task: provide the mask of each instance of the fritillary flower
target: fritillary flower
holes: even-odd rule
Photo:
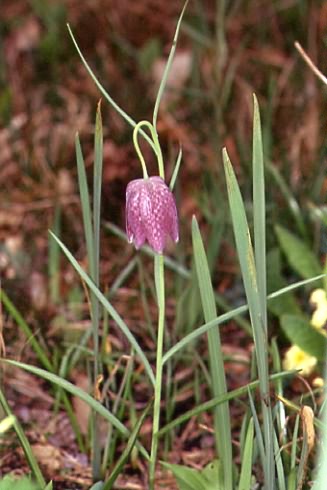
[[[157,176],[147,178],[134,180],[129,183],[126,190],[126,224],[127,236],[130,243],[134,243],[138,250],[146,241],[154,251],[162,254],[168,237],[177,242],[179,237],[178,228],[178,219],[175,200],[173,195],[169,188],[161,177]]]

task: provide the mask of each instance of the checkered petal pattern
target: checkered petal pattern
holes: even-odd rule
[[[162,253],[165,247],[168,235],[173,241],[177,242],[179,237],[178,226],[178,218],[174,196],[162,178],[158,176],[154,176],[146,179],[137,179],[130,182],[127,187],[126,192],[126,227],[128,239],[130,243],[134,243],[138,250],[146,241],[154,251],[158,253]]]

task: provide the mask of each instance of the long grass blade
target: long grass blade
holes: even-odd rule
[[[274,489],[274,465],[273,442],[272,419],[268,377],[268,348],[266,331],[260,299],[260,294],[258,289],[257,274],[251,239],[243,202],[238,184],[229,158],[225,148],[223,151],[223,157],[230,208],[237,250],[241,268],[243,281],[249,309],[254,338],[260,385],[261,404],[263,416],[265,451],[265,460],[262,462],[265,476],[265,485],[267,489]]]
[[[21,426],[16,417],[14,417],[5,397],[1,389],[0,390],[0,402],[4,410],[7,415],[13,417],[13,426],[21,445],[29,465],[39,486],[43,489],[46,485],[45,479],[43,477],[41,470],[35,457],[29,442]]]
[[[265,451],[264,442],[260,425],[258,415],[256,409],[250,389],[248,389],[248,394],[252,416],[253,421],[254,423],[254,427],[256,435],[256,440],[260,455],[262,461],[264,462],[265,460]],[[259,383],[260,385],[260,381],[259,379]]]
[[[95,84],[108,102],[116,111],[119,114],[133,127],[136,127],[136,122],[119,106],[104,88],[95,75],[90,66],[87,62],[80,49],[74,36],[69,24],[67,24],[67,27],[72,40],[81,60],[85,67]],[[151,146],[154,150],[154,144],[150,137],[141,129],[139,131],[146,140]]]
[[[263,152],[261,126],[259,108],[257,98],[253,94],[254,103],[253,126],[253,209],[254,234],[254,241],[255,259],[259,298],[261,309],[261,313],[265,330],[267,330],[267,302],[266,265],[266,229],[265,214],[266,210],[265,201],[265,192],[264,169]]]
[[[9,314],[17,324],[24,334],[40,362],[43,367],[49,371],[54,373],[55,371],[53,364],[49,359],[49,355],[36,338],[33,332],[15,306],[11,301],[3,289],[0,292],[0,299]],[[66,394],[63,394],[63,402],[75,434],[79,446],[81,450],[84,446],[75,415],[70,402]]]
[[[253,449],[254,435],[254,428],[253,419],[251,418],[249,422],[247,430],[242,462],[241,471],[239,482],[238,490],[248,490],[251,488],[252,466]]]
[[[49,359],[49,354],[42,346],[35,336],[34,332],[31,329],[15,306],[6,293],[3,289],[0,289],[0,298],[6,310],[27,338],[28,342],[32,348],[43,367],[48,370],[52,372],[53,368],[51,361]]]
[[[84,233],[86,241],[87,252],[88,258],[94,257],[93,225],[92,220],[90,199],[83,155],[81,146],[78,134],[76,134],[75,141],[76,159],[77,163],[78,177],[79,188],[80,194],[80,198],[82,209],[83,222],[84,226]],[[92,260],[89,265],[91,278],[93,278],[95,274],[94,266],[94,262]]]
[[[98,285],[99,279],[99,270],[100,248],[100,229],[101,207],[102,170],[103,166],[103,133],[101,111],[101,101],[100,101],[97,108],[95,129],[94,148],[94,161],[93,184],[93,216],[94,238],[94,263],[95,275],[94,280],[97,286]]]
[[[134,336],[126,324],[118,313],[107,299],[94,284],[90,278],[82,268],[64,244],[50,231],[50,233],[57,242],[64,253],[70,262],[82,279],[87,285],[107,311],[127,338],[142,362],[152,384],[155,385],[155,380],[153,372],[148,360]]]
[[[248,305],[243,305],[241,306],[221,315],[199,327],[189,334],[184,337],[168,350],[163,357],[163,363],[167,362],[170,358],[182,349],[186,347],[189,343],[193,342],[196,338],[207,332],[214,327],[223,323],[235,317],[248,311]],[[278,297],[291,291],[317,281],[324,277],[326,275],[320,275],[307,280],[303,280],[281,289],[268,295],[267,299],[274,299]]]
[[[89,256],[89,263],[92,263],[93,275],[90,276],[96,287],[99,287],[100,251],[100,228],[101,206],[102,170],[103,164],[103,134],[101,112],[101,100],[97,108],[95,128],[94,145],[93,187],[93,235],[92,239],[93,245],[93,256]],[[93,379],[95,383],[98,378],[99,372],[99,332],[100,304],[94,293],[91,293],[92,327],[94,351],[94,362]],[[96,412],[92,416],[92,456],[93,479],[98,480],[101,476],[101,448],[99,444],[100,430]]]
[[[279,443],[275,431],[274,432],[274,444],[275,460],[277,476],[278,486],[278,490],[286,490],[285,472],[284,467],[281,451],[283,449],[279,447]]]
[[[133,429],[125,447],[122,453],[110,475],[107,481],[103,484],[102,490],[111,490],[117,478],[122,471],[123,467],[131,453],[131,452],[134,447],[139,433],[152,405],[152,402],[150,402],[144,411]]]
[[[176,50],[177,42],[178,38],[183,17],[189,0],[186,0],[185,4],[179,17],[175,32],[172,46],[169,55],[159,87],[158,92],[156,98],[155,105],[153,113],[153,126],[156,132],[157,118],[160,104],[162,97],[164,91],[167,83],[167,81]]]
[[[256,389],[259,385],[259,379],[246,385],[231,391],[226,394],[226,395],[218,397],[203,403],[188,411],[178,417],[161,428],[158,434],[159,438],[160,437],[174,428],[185,422],[191,418],[196,416],[204,412],[212,410],[215,406],[228,401],[238,398],[247,394],[249,390],[252,391]],[[273,382],[281,378],[293,377],[297,372],[295,371],[289,371],[271,375],[269,379]]]
[[[122,423],[106,408],[99,402],[83,390],[70,382],[54,374],[32,365],[27,364],[12,360],[2,359],[0,361],[9,365],[20,368],[52,383],[62,388],[69,393],[81,399],[93,410],[103,417],[106,421],[110,423],[123,435],[128,437],[130,434],[128,430],[123,423]],[[148,453],[140,444],[139,447],[143,454],[148,460]]]
[[[193,251],[204,317],[207,322],[217,317],[216,305],[209,268],[202,239],[198,225],[195,217],[192,218],[192,231]],[[224,475],[224,489],[229,490],[233,489],[231,431],[230,424],[229,407],[228,402],[214,408],[215,436],[218,455],[222,462]],[[214,397],[225,395],[227,391],[226,384],[224,366],[219,330],[216,328],[208,331],[208,345],[211,376],[212,390]]]
[[[176,161],[174,168],[174,169],[170,182],[169,187],[171,191],[173,191],[175,184],[179,171],[183,153],[182,152],[182,148],[180,147]]]

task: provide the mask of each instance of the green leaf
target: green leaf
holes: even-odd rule
[[[104,486],[104,483],[102,481],[98,481],[100,482],[97,482],[93,485],[92,486],[90,489],[91,490],[103,490]]]
[[[210,464],[204,469],[200,471],[181,465],[162,463],[162,465],[171,471],[174,475],[180,490],[224,490],[219,481],[221,477],[220,473],[221,469],[219,460],[216,460]]]
[[[192,237],[194,258],[202,305],[205,320],[208,322],[217,316],[214,292],[211,280],[208,263],[200,231],[195,217],[192,218]],[[228,402],[214,408],[214,418],[216,445],[218,454],[221,459],[224,470],[225,488],[227,490],[232,489],[232,450],[229,407]],[[208,333],[208,339],[209,359],[212,383],[212,392],[215,397],[226,394],[227,392],[219,329],[211,329]]]
[[[155,38],[150,38],[150,40],[144,43],[144,44],[141,48],[138,53],[138,60],[142,73],[149,74],[156,59],[158,59],[161,53],[162,49],[160,41],[158,38],[154,37]]]
[[[248,304],[253,334],[260,386],[261,405],[262,409],[265,446],[265,457],[263,462],[264,472],[265,481],[273,481],[273,463],[272,421],[271,404],[263,402],[265,399],[269,400],[269,385],[268,346],[265,299],[259,289],[256,265],[244,204],[238,183],[230,160],[226,149],[224,147],[223,152],[223,160],[231,215],[237,251],[241,269],[245,292]],[[261,287],[265,287],[265,262],[259,254],[256,258],[257,262],[260,266],[259,274],[261,278],[259,282]],[[255,225],[262,229],[264,217],[258,215]],[[262,190],[257,192],[256,202],[262,204]]]
[[[209,463],[202,471],[202,475],[207,481],[207,490],[215,490],[224,489],[223,476],[223,469],[220,460],[216,459]]]
[[[39,490],[42,488],[35,483],[31,481],[29,477],[25,477],[20,479],[15,479],[11,476],[8,475],[3,478],[0,482],[0,490]]]
[[[265,196],[264,162],[261,125],[260,115],[258,102],[254,93],[253,95],[254,108],[253,119],[253,155],[252,159],[253,175],[253,211],[254,245],[255,261],[257,276],[258,292],[261,309],[262,318],[265,330],[267,330],[267,296],[266,263],[266,221],[265,217],[266,213]]]
[[[267,264],[268,276],[267,280],[268,292],[276,291],[286,286],[286,282],[281,271],[281,250],[277,247],[269,251],[267,255]],[[286,293],[274,299],[270,299],[268,303],[268,308],[270,312],[277,316],[280,316],[286,312],[299,315],[301,314],[301,310],[296,300],[294,295],[290,293]]]
[[[238,398],[246,394],[249,390],[253,391],[259,386],[259,380],[250,383],[227,393],[226,395],[217,397],[213,399],[203,403],[196,405],[196,407],[180,415],[176,418],[160,429],[158,436],[161,437],[165,434],[169,432],[174,428],[180,425],[185,422],[191,418],[196,416],[202,413],[210,410],[217,405],[225,402],[231,400]],[[286,377],[291,377],[295,375],[297,371],[286,371],[279,373],[274,374],[269,377],[269,381],[274,381]]]
[[[62,388],[68,392],[84,401],[93,410],[103,417],[108,422],[114,426],[120,433],[126,436],[130,435],[128,430],[123,423],[122,423],[107,409],[99,402],[83,390],[70,382],[54,374],[34,366],[16,361],[4,359],[1,359],[1,362],[17,367],[31,373],[52,383]],[[143,447],[144,446],[138,445],[143,454],[148,460],[148,454]]]
[[[275,229],[278,240],[289,264],[295,272],[297,272],[302,278],[309,278],[322,272],[322,269],[317,258],[307,245],[293,234],[279,225],[275,225]]]
[[[162,96],[164,92],[171,67],[175,54],[178,39],[181,25],[186,8],[189,0],[186,0],[185,2],[177,23],[174,37],[171,49],[165,67],[163,75],[161,80],[156,98],[155,105],[153,113],[153,126],[156,132],[157,121],[157,117]]]
[[[87,254],[90,260],[94,255],[93,227],[91,212],[90,198],[85,167],[85,165],[81,146],[78,134],[76,134],[75,141],[75,146],[79,185],[80,199],[82,207],[82,212],[84,228],[84,232],[86,240],[87,250]],[[89,264],[90,270],[90,274],[93,279],[94,275],[94,262],[91,260]]]
[[[251,488],[252,466],[253,447],[254,437],[254,427],[253,418],[251,418],[248,426],[243,454],[243,457],[240,477],[238,490],[248,490]]]
[[[248,311],[248,305],[244,305],[227,312],[195,329],[191,333],[186,335],[168,350],[163,357],[163,362],[166,363],[169,359],[195,339],[217,325],[224,323],[242,313]],[[270,301],[294,290],[312,283],[324,278],[325,274],[319,274],[319,275],[309,279],[303,280],[285,287],[268,295],[268,300]]]
[[[136,127],[136,122],[116,103],[102,85],[96,77],[94,73],[84,57],[79,47],[71,29],[69,24],[67,24],[67,28],[77,51],[81,60],[89,74],[98,88],[105,98],[109,103],[116,111],[119,114],[133,127]],[[140,132],[145,139],[150,145],[154,149],[154,144],[151,138],[140,128]]]
[[[16,417],[14,417],[10,407],[2,391],[0,389],[0,404],[5,412],[7,416],[12,417],[13,426],[20,443],[25,455],[26,459],[35,478],[40,488],[44,488],[46,484],[42,472],[34,455],[32,449],[28,440],[21,425]],[[14,485],[11,487],[8,487],[8,490],[14,488],[18,490],[30,489],[34,489],[37,487],[32,485],[29,480],[22,480],[19,485]],[[24,481],[25,481],[25,484],[21,483]],[[0,489],[2,489],[0,484]]]
[[[325,360],[326,355],[327,339],[325,335],[318,330],[311,326],[309,322],[306,318],[294,315],[285,314],[281,318],[281,326],[284,332],[291,342],[296,345],[309,354],[316,357],[319,360]]]
[[[108,479],[98,490],[111,490],[115,481],[119,475],[122,471],[122,469],[126,462],[131,452],[135,445],[137,438],[145,419],[147,416],[152,405],[152,400],[148,405],[135,425],[132,431],[128,441],[124,450],[111,473]]]
[[[145,369],[153,385],[155,384],[155,380],[153,372],[149,362],[145,354],[132,333],[122,318],[111,304],[96,286],[67,248],[58,237],[57,237],[50,231],[51,236],[55,239],[66,256],[72,265],[96,297],[116,323],[127,338],[144,364]]]

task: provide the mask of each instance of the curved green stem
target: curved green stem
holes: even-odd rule
[[[158,437],[160,418],[160,405],[161,399],[162,379],[163,361],[162,363],[164,332],[165,308],[165,294],[164,271],[164,260],[163,255],[156,254],[154,263],[155,267],[155,280],[157,295],[158,306],[159,310],[158,321],[157,348],[156,365],[156,374],[154,400],[153,419],[152,438],[149,471],[149,489],[154,490],[155,472],[158,444]]]
[[[153,125],[149,121],[143,120],[138,123],[135,127],[133,133],[133,142],[138,156],[142,166],[144,179],[148,178],[148,175],[145,161],[141,150],[138,141],[138,137],[142,126],[146,126],[150,131],[153,143],[153,148],[157,158],[158,168],[160,177],[164,178],[164,169],[163,158],[157,132]]]

